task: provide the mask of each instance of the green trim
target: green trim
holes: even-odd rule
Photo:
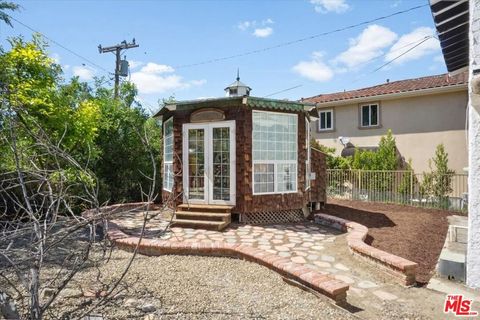
[[[162,115],[168,112],[185,111],[210,107],[214,108],[229,107],[233,107],[243,105],[246,100],[246,106],[250,108],[270,110],[274,110],[296,112],[306,112],[315,107],[315,104],[284,100],[262,98],[247,96],[245,97],[229,97],[198,100],[190,100],[166,103],[154,116],[155,117]],[[175,111],[169,111],[166,106],[176,106]]]

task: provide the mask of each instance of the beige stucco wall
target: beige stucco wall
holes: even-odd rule
[[[436,145],[443,143],[449,155],[449,161],[450,167],[459,173],[463,173],[463,168],[467,166],[467,151],[465,126],[466,108],[468,99],[466,88],[461,91],[395,99],[391,100],[373,100],[367,102],[380,102],[380,117],[381,127],[373,129],[359,129],[359,103],[346,105],[332,106],[325,105],[320,108],[334,109],[334,132],[318,132],[318,123],[315,124],[313,136],[323,145],[336,148],[336,151],[339,155],[343,147],[340,143],[338,138],[342,136],[350,138],[350,142],[357,146],[377,146],[382,135],[386,134],[387,130],[391,129],[396,139],[398,149],[405,160],[411,159],[415,171],[419,173],[429,170],[428,161],[434,156]]]

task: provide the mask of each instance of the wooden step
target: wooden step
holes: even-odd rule
[[[176,219],[176,218],[172,220],[174,228],[175,227],[181,227],[198,228],[212,230],[223,230],[229,223],[230,222],[220,221],[212,221],[198,220],[180,219]]]
[[[179,219],[183,219],[200,220],[209,220],[214,221],[218,220],[222,221],[226,221],[230,222],[231,214],[229,213],[218,213],[206,212],[184,211],[178,211],[176,212],[175,213],[175,218]]]
[[[218,213],[216,212],[230,213],[233,206],[221,205],[215,205],[193,204],[181,204],[177,207],[177,211],[186,211],[203,212]]]

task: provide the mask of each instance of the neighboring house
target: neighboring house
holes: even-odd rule
[[[270,220],[277,221],[288,220],[293,217],[303,218],[308,203],[325,202],[324,184],[325,172],[319,165],[326,160],[321,153],[311,152],[309,145],[310,139],[309,132],[311,117],[318,115],[315,106],[307,103],[249,97],[250,88],[238,80],[225,89],[228,96],[224,98],[173,102],[165,104],[155,116],[161,118],[164,130],[163,185],[162,199],[172,199],[178,209],[174,221],[176,225],[221,229],[229,223],[233,214],[245,222]],[[311,171],[316,173],[316,179],[311,181]]]
[[[468,77],[465,72],[452,76],[447,74],[390,82],[375,86],[356,90],[327,94],[322,94],[301,100],[316,104],[319,111],[319,120],[313,126],[312,134],[319,143],[336,149],[336,153],[340,156],[344,145],[348,142],[359,148],[370,148],[378,146],[381,136],[386,134],[388,129],[391,129],[396,140],[398,151],[405,161],[412,160],[413,169],[418,173],[429,171],[429,159],[433,158],[437,144],[443,143],[449,155],[449,166],[458,173],[464,173],[463,169],[467,166],[466,110],[468,101],[467,84]]]

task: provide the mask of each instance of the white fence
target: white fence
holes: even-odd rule
[[[468,174],[457,174],[447,175],[433,179],[429,179],[429,175],[415,174],[410,171],[384,171],[327,169],[327,196],[340,199],[406,204],[410,205],[443,209],[457,211],[466,211],[468,198],[467,182],[468,178]]]

